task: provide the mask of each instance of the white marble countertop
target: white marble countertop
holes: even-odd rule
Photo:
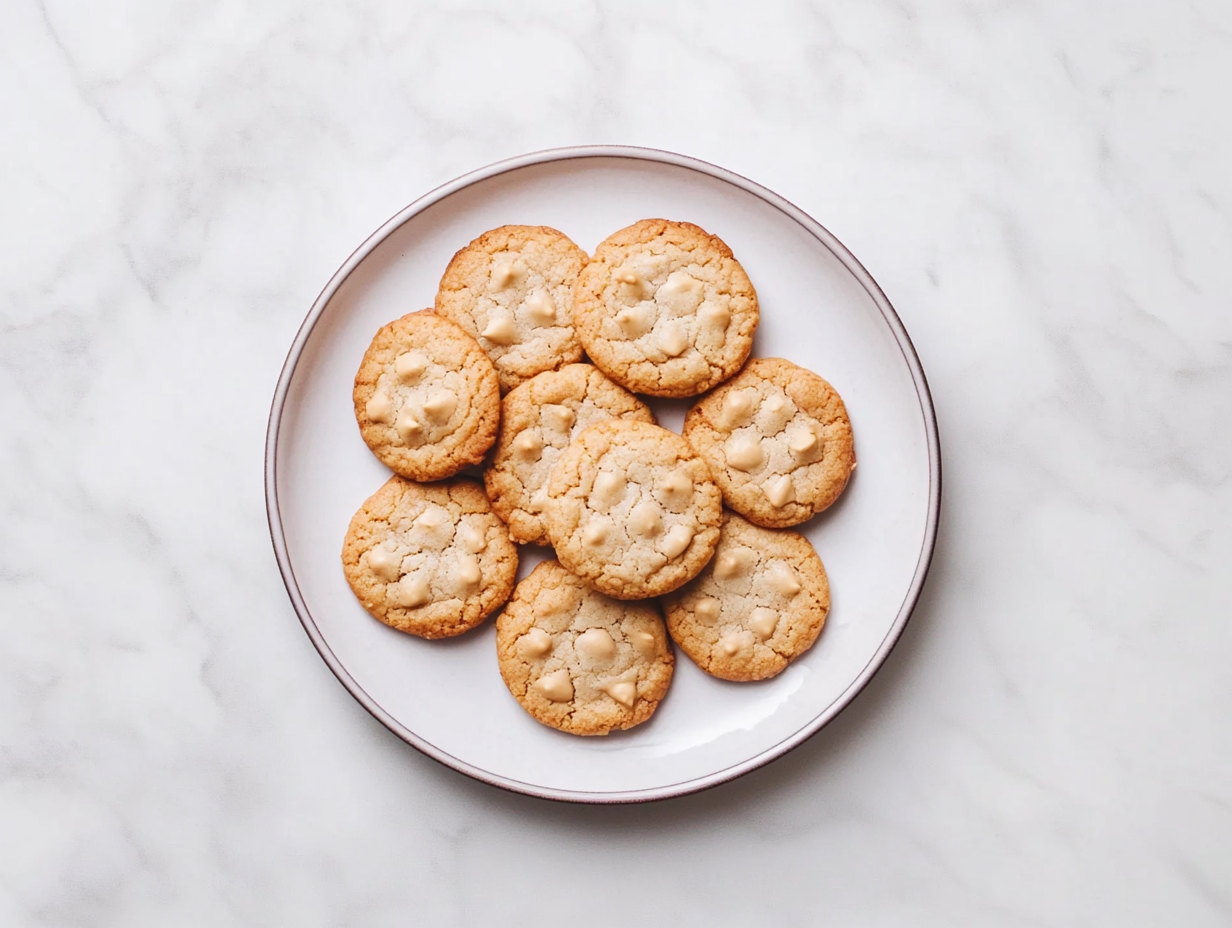
[[[0,268],[0,617],[0,925],[542,925],[1225,926],[1232,922],[1232,595],[1217,571],[1232,560],[1232,123],[1232,6],[1226,3],[918,2],[714,4],[479,2],[442,7],[377,0],[326,9],[298,3],[15,0],[0,11]],[[848,710],[798,751],[738,781],[696,796],[638,807],[581,808],[528,799],[475,783],[416,753],[376,724],[337,683],[300,630],[273,561],[263,508],[262,459],[269,400],[288,345],[313,299],[343,259],[388,216],[433,186],[493,160],[544,147],[602,142],[663,147],[712,161],[765,183],[816,216],[859,256],[895,302],[928,371],[940,419],[946,475],[940,544],[923,601],[889,663]]]

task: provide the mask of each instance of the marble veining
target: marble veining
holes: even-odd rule
[[[674,5],[634,2],[420,5],[374,0],[325,7],[245,0],[13,0],[0,13],[0,169],[5,191],[0,224],[0,925],[478,925],[586,918],[588,923],[972,925],[1226,925],[1232,922],[1231,594],[1222,574],[1232,554],[1232,243],[1231,8],[1227,3],[871,2]],[[351,250],[400,207],[450,177],[521,151],[602,141],[676,149],[746,174],[795,201],[843,239],[886,289],[917,344],[938,405],[947,472],[941,539],[929,587],[903,642],[870,688],[818,738],[762,771],[702,795],[644,807],[578,809],[502,794],[433,764],[388,735],[337,685],[297,625],[273,561],[264,517],[261,466],[268,403],[287,347],[314,297]]]

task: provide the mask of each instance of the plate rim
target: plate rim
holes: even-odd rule
[[[734,780],[790,752],[822,729],[847,707],[881,668],[902,635],[920,597],[933,558],[939,524],[942,477],[939,431],[931,392],[914,344],[887,296],[861,262],[823,225],[785,198],[749,178],[700,159],[661,149],[621,145],[584,145],[539,150],[497,161],[459,176],[429,191],[394,214],[351,253],[323,288],[298,329],[280,371],[267,423],[264,470],[267,521],[276,561],[294,611],[318,654],[352,697],[382,725],[412,747],[440,763],[477,780],[508,791],[556,801],[595,804],[617,804],[647,802],[691,794]],[[632,790],[589,791],[553,788],[506,777],[466,762],[419,736],[392,717],[345,668],[325,640],[300,591],[289,556],[278,501],[278,447],[281,422],[292,379],[307,342],[330,300],[358,265],[392,233],[423,211],[453,194],[498,175],[541,164],[598,158],[624,159],[670,165],[704,174],[747,192],[776,208],[814,237],[839,260],[869,294],[890,329],[907,364],[924,419],[929,459],[929,486],[927,520],[915,571],[894,621],[882,642],[850,685],[807,724],[769,748],[719,770],[677,783]]]

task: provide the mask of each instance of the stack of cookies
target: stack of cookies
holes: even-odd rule
[[[829,611],[829,585],[822,562],[805,537],[787,530],[832,505],[856,468],[851,427],[842,399],[824,379],[783,359],[749,359],[760,311],[753,285],[725,242],[692,224],[647,219],[609,236],[590,258],[562,233],[542,226],[506,226],[486,233],[458,252],[445,270],[433,308],[409,314],[378,331],[354,379],[354,407],[363,440],[395,474],[353,517],[342,552],[346,578],[367,612],[394,628],[429,639],[462,634],[496,612],[498,666],[511,693],[532,717],[556,729],[586,736],[630,728],[649,718],[669,688],[675,659],[669,637],[706,673],[731,681],[766,680],[814,644]],[[701,397],[686,416],[683,435],[661,428],[641,397]],[[557,559],[542,562],[515,588],[519,544],[552,545]]]

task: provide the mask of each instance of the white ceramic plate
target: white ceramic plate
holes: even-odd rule
[[[438,761],[494,785],[546,798],[594,802],[642,801],[697,791],[743,774],[791,750],[832,719],[875,673],[900,635],[922,587],[933,549],[940,499],[940,455],[934,414],[922,368],[898,317],[869,274],[831,234],[792,204],[745,178],[687,157],[640,148],[592,147],[539,152],[493,165],[452,181],[405,208],[360,246],[322,291],[293,343],[274,395],[266,452],[267,507],[276,556],[294,608],[321,656],[355,698],[395,734]],[[354,374],[373,333],[387,321],[432,304],[440,276],[452,254],[482,232],[504,224],[542,224],[561,229],[588,252],[615,230],[648,216],[690,220],[726,240],[758,290],[762,316],[753,355],[785,357],[822,375],[842,393],[853,423],[859,468],[838,504],[802,527],[826,564],[832,586],[832,611],[816,646],[772,681],[737,685],[707,677],[679,652],[673,685],[652,720],[634,730],[599,738],[570,737],[537,724],[511,698],[498,674],[492,621],[458,639],[429,642],[391,630],[367,615],[350,592],[339,563],[342,541],[351,515],[389,476],[359,438],[350,399]],[[679,429],[687,403],[655,403],[662,424]],[[522,577],[543,555],[523,548]]]

